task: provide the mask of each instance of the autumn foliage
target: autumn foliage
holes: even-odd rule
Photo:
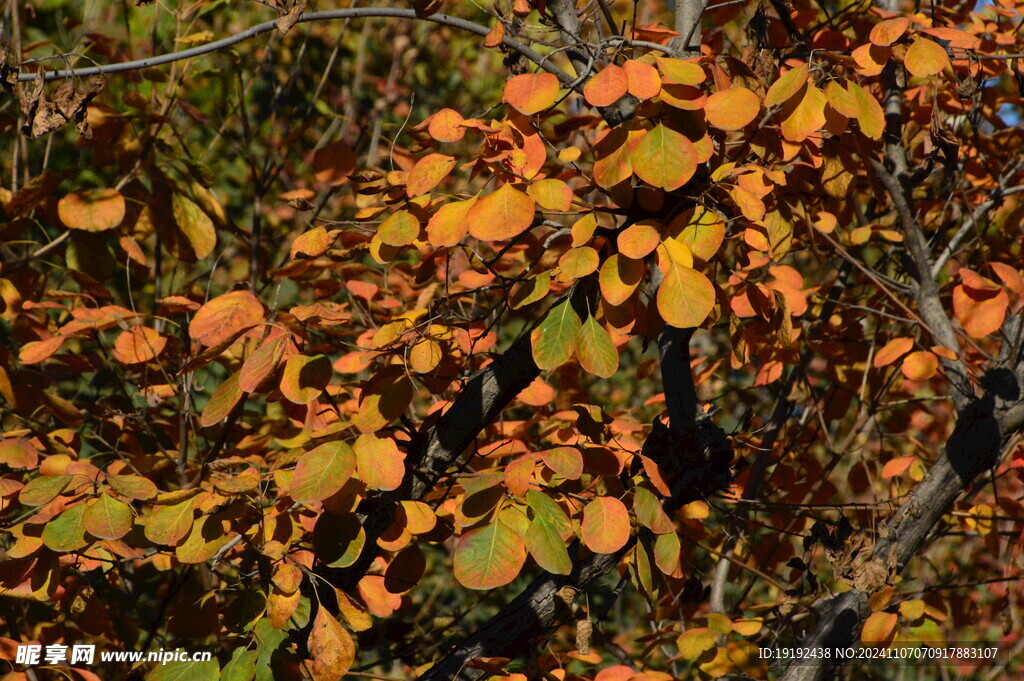
[[[536,0],[460,3],[437,0],[315,13],[304,2],[149,4],[8,3],[10,42],[3,63],[0,313],[0,654],[4,680],[51,678],[228,681],[361,678],[653,681],[686,678],[833,679],[831,662],[789,666],[758,657],[758,649],[832,639],[869,648],[978,642],[1021,651],[1024,398],[1024,202],[1024,3],[696,2],[696,27],[659,2]],[[132,651],[182,648],[213,652],[209,662],[16,665],[16,647],[31,643]],[[54,73],[95,63],[130,65],[117,74]],[[894,679],[900,668],[858,662],[854,673]],[[198,54],[153,66],[130,61],[191,48]],[[266,21],[250,40],[201,49]],[[952,663],[958,673],[988,668],[973,661]]]

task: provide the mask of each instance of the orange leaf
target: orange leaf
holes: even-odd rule
[[[584,469],[583,458],[578,448],[565,446],[552,449],[541,452],[541,457],[546,466],[556,473],[570,480],[578,480],[582,474]]]
[[[44,340],[28,342],[19,349],[19,359],[22,364],[29,365],[41,362],[49,358],[59,350],[67,337],[62,335],[56,335]]]
[[[661,89],[662,82],[657,70],[649,64],[633,60],[626,60],[622,67],[625,72],[627,80],[627,92],[642,101],[656,97]]]
[[[884,480],[899,476],[903,473],[910,467],[917,457],[912,455],[893,458],[882,467],[881,476]]]
[[[484,46],[488,48],[495,48],[502,44],[505,33],[503,22],[498,21],[489,31],[484,40]]]
[[[627,73],[623,68],[614,64],[610,64],[587,81],[583,91],[584,97],[588,103],[596,107],[608,107],[627,94],[628,86]]]
[[[405,210],[398,210],[382,222],[378,228],[377,235],[383,243],[397,247],[405,246],[413,243],[420,234],[420,223],[413,214]]]
[[[742,129],[756,118],[760,109],[760,100],[754,92],[742,87],[734,87],[729,89],[718,91],[710,96],[705,105],[705,114],[709,123],[713,126],[723,130],[729,131]]]
[[[906,356],[902,362],[901,369],[905,377],[911,380],[926,380],[937,374],[938,364],[938,359],[936,355],[929,351],[916,351]]]
[[[359,478],[370,488],[388,491],[396,489],[400,486],[405,474],[405,454],[401,452],[393,439],[365,433],[357,438],[353,447],[355,452]]]
[[[59,201],[57,206],[59,219],[69,228],[95,232],[108,230],[118,226],[124,218],[126,211],[125,199],[115,188],[84,190],[70,193]]]
[[[657,229],[648,221],[642,221],[628,227],[618,234],[617,241],[619,252],[623,255],[634,260],[640,260],[655,250],[661,240]]]
[[[799,94],[808,83],[808,65],[803,65],[788,71],[772,84],[765,96],[764,107],[771,107],[785,102]]]
[[[505,85],[503,100],[511,105],[521,113],[527,115],[538,113],[554,104],[559,94],[559,82],[557,77],[551,73],[544,72],[531,74],[522,74],[509,79]]]
[[[333,186],[343,185],[355,168],[357,157],[354,151],[344,143],[336,142],[326,145],[316,150],[313,155],[313,165],[314,175],[317,181]]]
[[[200,426],[209,427],[221,421],[227,417],[244,395],[238,385],[239,372],[235,372],[222,382],[215,391],[205,406],[200,417]]]
[[[457,142],[464,137],[467,129],[460,124],[465,120],[460,113],[449,108],[444,108],[432,115],[427,129],[429,134],[438,142]]]
[[[620,126],[608,131],[595,145],[594,149],[595,159],[593,172],[595,181],[602,187],[610,187],[631,177],[632,173],[630,134]]]
[[[871,614],[865,622],[862,630],[861,637],[862,642],[866,645],[888,645],[895,634],[898,618],[897,613],[889,613],[880,611]]]
[[[154,329],[147,327],[134,327],[121,333],[115,342],[111,355],[119,362],[127,365],[144,363],[155,359],[164,349],[167,343],[167,339]]]
[[[570,249],[562,255],[558,262],[560,270],[559,280],[569,281],[583,277],[597,270],[599,263],[599,256],[596,250],[587,246]]]
[[[289,492],[294,501],[301,503],[309,503],[323,500],[337,492],[350,479],[356,468],[356,458],[351,446],[341,441],[335,441],[323,444],[302,455],[297,464],[291,479]]]
[[[335,681],[346,675],[355,658],[355,646],[350,635],[326,608],[319,607],[307,643],[311,659],[307,666],[313,681]]]
[[[999,330],[1005,318],[1009,304],[1009,297],[1003,289],[975,288],[967,285],[965,280],[965,284],[955,287],[953,293],[953,310],[957,319],[972,338],[983,338]]]
[[[263,306],[252,292],[242,290],[229,292],[207,302],[196,313],[188,327],[191,338],[205,346],[210,347],[240,331],[253,327],[263,322],[264,318]]]
[[[910,24],[910,20],[905,17],[897,17],[895,18],[883,21],[875,25],[870,32],[869,38],[873,44],[880,46],[888,46],[899,40],[907,30]]]
[[[283,357],[287,342],[286,336],[279,335],[265,341],[247,357],[242,366],[239,375],[239,386],[241,390],[250,393],[257,392],[261,387],[276,371]]]
[[[914,340],[908,337],[899,337],[891,340],[875,355],[873,362],[874,368],[879,368],[891,364],[901,357],[909,352],[913,348]]]
[[[935,42],[926,38],[918,37],[907,51],[904,57],[904,65],[911,74],[918,77],[927,77],[938,73],[949,65],[949,59],[945,49]]]
[[[616,552],[626,544],[630,535],[630,523],[627,509],[621,501],[613,497],[596,497],[584,508],[581,526],[581,536],[586,546],[596,553],[608,554]]]
[[[825,87],[824,94],[829,105],[838,113],[849,118],[857,118],[860,112],[860,106],[857,99],[847,90],[842,87],[837,81],[829,81]]]
[[[673,235],[674,239],[686,245],[694,257],[706,262],[711,260],[718,251],[724,239],[726,231],[725,223],[721,217],[711,210],[701,207],[684,211],[668,225],[668,233]]]
[[[409,197],[414,197],[429,192],[449,174],[456,164],[456,160],[452,157],[441,154],[433,153],[425,156],[418,161],[410,172],[407,181],[406,192]]]
[[[293,241],[290,253],[290,258],[317,258],[327,252],[339,232],[335,231],[329,232],[322,226],[318,226],[302,234]]]
[[[693,144],[683,135],[661,124],[660,124],[645,134],[632,153],[632,164],[637,176],[651,185],[671,191],[685,184],[693,175],[697,167],[697,153]]]
[[[467,219],[470,234],[479,239],[489,241],[510,239],[520,234],[531,226],[534,218],[535,203],[531,197],[509,184],[505,185],[476,202],[468,212]]]
[[[477,196],[466,200],[451,202],[441,206],[428,222],[427,229],[428,241],[436,247],[456,245],[467,234],[468,230],[467,216],[477,201]]]

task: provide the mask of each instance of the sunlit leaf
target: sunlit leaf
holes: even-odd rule
[[[596,497],[584,507],[581,534],[584,544],[594,552],[606,554],[614,553],[626,545],[630,535],[630,525],[628,511],[621,501],[613,497]]]
[[[103,539],[119,539],[129,532],[133,523],[133,515],[130,507],[122,501],[116,499],[107,494],[102,494],[88,504],[83,516],[82,523],[85,528],[91,535]]]
[[[521,537],[506,523],[500,517],[483,527],[472,530],[462,535],[456,544],[454,554],[454,574],[459,583],[470,589],[493,589],[509,583],[518,575],[525,561],[526,555],[526,547]]]
[[[534,360],[541,369],[547,370],[556,368],[569,360],[573,352],[577,335],[582,326],[582,322],[570,303],[563,303],[552,309],[541,324],[531,333],[531,340]]]
[[[510,239],[518,235],[530,227],[533,222],[535,206],[534,200],[525,193],[517,189],[512,184],[505,184],[500,188],[475,202],[470,209],[466,217],[471,235],[481,240],[494,241]]]
[[[576,354],[581,366],[585,371],[603,378],[608,378],[615,374],[618,368],[619,360],[618,352],[608,332],[593,316],[589,316],[577,333],[575,341],[576,349]]]
[[[621,67],[614,64],[608,64],[586,82],[583,92],[585,100],[594,107],[607,107],[626,95],[628,87],[627,72]]]
[[[632,164],[637,176],[652,185],[671,191],[685,184],[693,175],[697,167],[697,155],[695,147],[685,136],[667,127],[662,123],[646,133],[632,153]]]
[[[521,113],[528,115],[535,114],[553,105],[559,94],[559,82],[557,77],[550,73],[542,72],[531,74],[523,74],[515,76],[508,80],[505,86],[503,100],[513,106]]]
[[[189,332],[192,339],[207,347],[215,345],[221,340],[229,337],[237,332],[261,324],[264,319],[264,309],[258,299],[249,291],[241,290],[227,293],[210,300],[197,311],[189,326]]]
[[[291,478],[290,495],[298,503],[310,503],[323,500],[336,492],[351,478],[356,468],[355,453],[349,445],[341,441],[333,441],[321,445],[302,455]]]
[[[456,164],[456,159],[450,156],[434,153],[425,156],[418,160],[413,168],[409,173],[406,186],[406,192],[409,197],[415,197],[429,192],[449,174]]]
[[[760,109],[760,100],[755,93],[745,88],[737,86],[724,90],[720,90],[709,97],[705,106],[705,114],[709,123],[713,126],[726,131],[742,129],[756,118]]]

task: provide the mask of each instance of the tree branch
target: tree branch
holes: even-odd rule
[[[682,58],[692,58],[700,55],[700,47],[702,39],[701,30],[701,20],[710,0],[675,0],[675,15],[674,30],[681,35],[672,38],[669,42],[669,47],[674,51],[674,56]]]
[[[250,27],[241,32],[220,40],[196,47],[144,59],[114,64],[76,69],[68,69],[45,73],[46,81],[109,74],[136,70],[170,63],[211,53],[277,29],[277,19]],[[303,23],[328,20],[381,17],[420,20],[452,27],[486,37],[490,31],[488,27],[463,19],[443,14],[436,14],[420,18],[413,9],[385,8],[350,8],[304,13],[296,23]],[[564,84],[572,83],[574,78],[560,69],[536,51],[506,35],[502,40],[505,46],[519,53],[545,70],[555,75]],[[33,81],[38,76],[34,73],[20,73],[17,79],[22,82]],[[38,63],[39,59],[27,64]]]
[[[926,240],[903,188],[899,181],[892,175],[880,161],[869,159],[873,169],[889,195],[897,212],[904,239],[911,257],[917,286],[916,301],[922,319],[929,328],[939,344],[957,353],[958,359],[940,358],[949,378],[952,389],[952,397],[958,410],[963,410],[974,396],[966,366],[959,357],[960,349],[952,323],[943,307],[937,283],[931,273],[932,269]]]

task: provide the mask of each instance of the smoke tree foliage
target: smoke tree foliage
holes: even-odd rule
[[[823,643],[890,647],[977,641],[1023,649],[1021,571],[1024,284],[1022,265],[1024,3],[702,0],[498,0],[331,7],[299,0],[95,3],[7,2],[3,63],[0,313],[0,649],[13,661],[17,645],[96,645],[98,650],[212,650],[206,662],[3,665],[4,680],[48,678],[226,681],[361,678],[653,681],[681,678],[832,679],[834,660],[768,665],[757,649]],[[900,668],[874,665],[870,673],[894,679]]]

